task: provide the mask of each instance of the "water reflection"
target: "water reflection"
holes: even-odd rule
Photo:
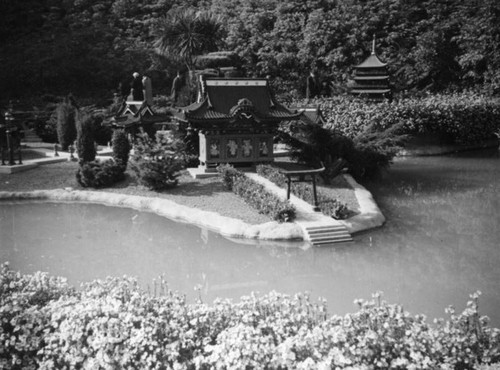
[[[115,276],[128,275],[137,276],[143,285],[151,284],[152,279],[164,274],[171,288],[186,293],[192,302],[200,295],[204,301],[210,302],[217,297],[238,298],[253,291],[264,293],[274,290],[292,294],[299,291],[309,291],[313,297],[326,297],[332,313],[344,314],[355,310],[354,298],[371,298],[371,293],[382,290],[387,301],[402,303],[411,313],[424,313],[431,317],[444,317],[444,308],[451,304],[463,310],[469,294],[478,289],[484,292],[480,302],[480,310],[491,317],[495,326],[500,327],[500,293],[497,285],[500,280],[499,215],[500,170],[498,157],[463,157],[417,158],[398,160],[382,181],[368,186],[375,196],[388,220],[385,227],[355,236],[355,242],[326,248],[304,248],[304,243],[239,243],[193,226],[175,223],[152,214],[96,205],[43,203],[2,205],[0,209],[1,261],[9,260],[14,268],[27,272],[42,270],[68,277],[73,284],[111,275]]]

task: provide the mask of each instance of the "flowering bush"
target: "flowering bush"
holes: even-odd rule
[[[330,198],[329,196],[321,192],[321,188],[318,188],[317,195],[318,205],[322,213],[336,219],[345,219],[349,217],[351,213],[347,206],[343,203],[335,199]],[[280,187],[285,188],[288,186],[286,176],[277,169],[270,165],[257,165],[257,173],[271,181]],[[314,196],[312,187],[310,184],[298,183],[291,183],[291,192],[308,203],[314,203]]]
[[[283,201],[273,194],[267,191],[264,186],[255,182],[230,165],[220,165],[217,169],[226,187],[244,199],[246,203],[257,209],[260,213],[271,216],[275,220],[281,222],[293,222],[296,216],[295,209],[288,200]]]
[[[177,369],[277,368],[316,369],[379,369],[383,368],[406,369],[470,369],[500,363],[500,330],[489,327],[487,318],[478,315],[478,293],[473,294],[466,310],[460,315],[449,309],[450,319],[428,324],[422,314],[412,317],[398,305],[386,304],[377,292],[370,301],[358,300],[359,311],[342,317],[328,315],[325,300],[313,304],[307,295],[298,294],[293,297],[273,292],[258,298],[253,294],[236,303],[226,300],[217,300],[211,305],[201,303],[187,304],[183,296],[169,290],[164,280],[160,279],[153,292],[147,293],[140,289],[136,280],[127,277],[99,280],[83,285],[78,291],[68,286],[64,279],[51,277],[44,273],[26,275],[11,271],[6,263],[0,266],[0,369],[42,369],[65,368],[101,369],[134,368]]]

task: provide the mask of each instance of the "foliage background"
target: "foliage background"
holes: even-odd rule
[[[293,91],[300,96],[305,90],[305,78],[310,68],[316,67],[322,77],[331,81],[341,92],[352,72],[352,68],[369,54],[373,35],[377,36],[377,50],[383,60],[388,62],[394,85],[400,90],[444,90],[473,89],[492,94],[500,92],[500,3],[495,0],[423,0],[307,0],[136,0],[27,0],[23,1],[5,0],[0,3],[0,60],[3,67],[0,71],[0,84],[3,88],[2,100],[44,93],[65,95],[71,92],[78,96],[109,96],[122,80],[135,71],[152,73],[155,92],[168,91],[176,70],[180,64],[156,52],[155,44],[161,35],[161,22],[169,12],[181,7],[210,11],[222,19],[224,28],[220,48],[236,52],[242,59],[247,75],[271,76],[283,91]]]

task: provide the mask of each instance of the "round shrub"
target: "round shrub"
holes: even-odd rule
[[[244,176],[243,174],[232,166],[228,164],[222,164],[218,166],[217,167],[217,171],[219,174],[227,190],[233,190],[233,188],[234,180],[239,177]]]
[[[36,119],[34,122],[34,129],[37,136],[41,138],[43,142],[48,143],[58,143],[57,122],[57,115],[55,110],[48,120],[45,121],[41,119]]]
[[[103,162],[96,161],[88,162],[83,162],[77,172],[76,175],[77,182],[83,187],[100,188],[108,187],[124,179],[125,175],[124,176],[125,168],[121,163],[116,163],[114,160],[110,159]]]

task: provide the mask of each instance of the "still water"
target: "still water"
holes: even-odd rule
[[[451,304],[462,311],[471,293],[481,290],[480,312],[491,317],[493,326],[500,327],[500,162],[497,152],[456,156],[398,159],[381,181],[368,185],[388,221],[382,228],[355,235],[355,242],[329,247],[302,249],[300,244],[244,243],[232,241],[206,230],[193,226],[174,222],[153,214],[127,209],[88,204],[50,203],[10,203],[0,205],[0,261],[10,261],[12,267],[26,273],[41,270],[66,277],[74,284],[108,276],[135,275],[144,286],[151,285],[153,280],[163,273],[172,289],[185,293],[191,303],[198,297],[208,303],[217,297],[236,299],[251,292],[266,293],[273,289],[288,294],[309,291],[313,299],[323,297],[327,299],[330,312],[342,315],[356,310],[354,298],[370,299],[372,293],[383,290],[386,301],[402,304],[411,314],[424,313],[430,318],[445,317],[444,308]]]

